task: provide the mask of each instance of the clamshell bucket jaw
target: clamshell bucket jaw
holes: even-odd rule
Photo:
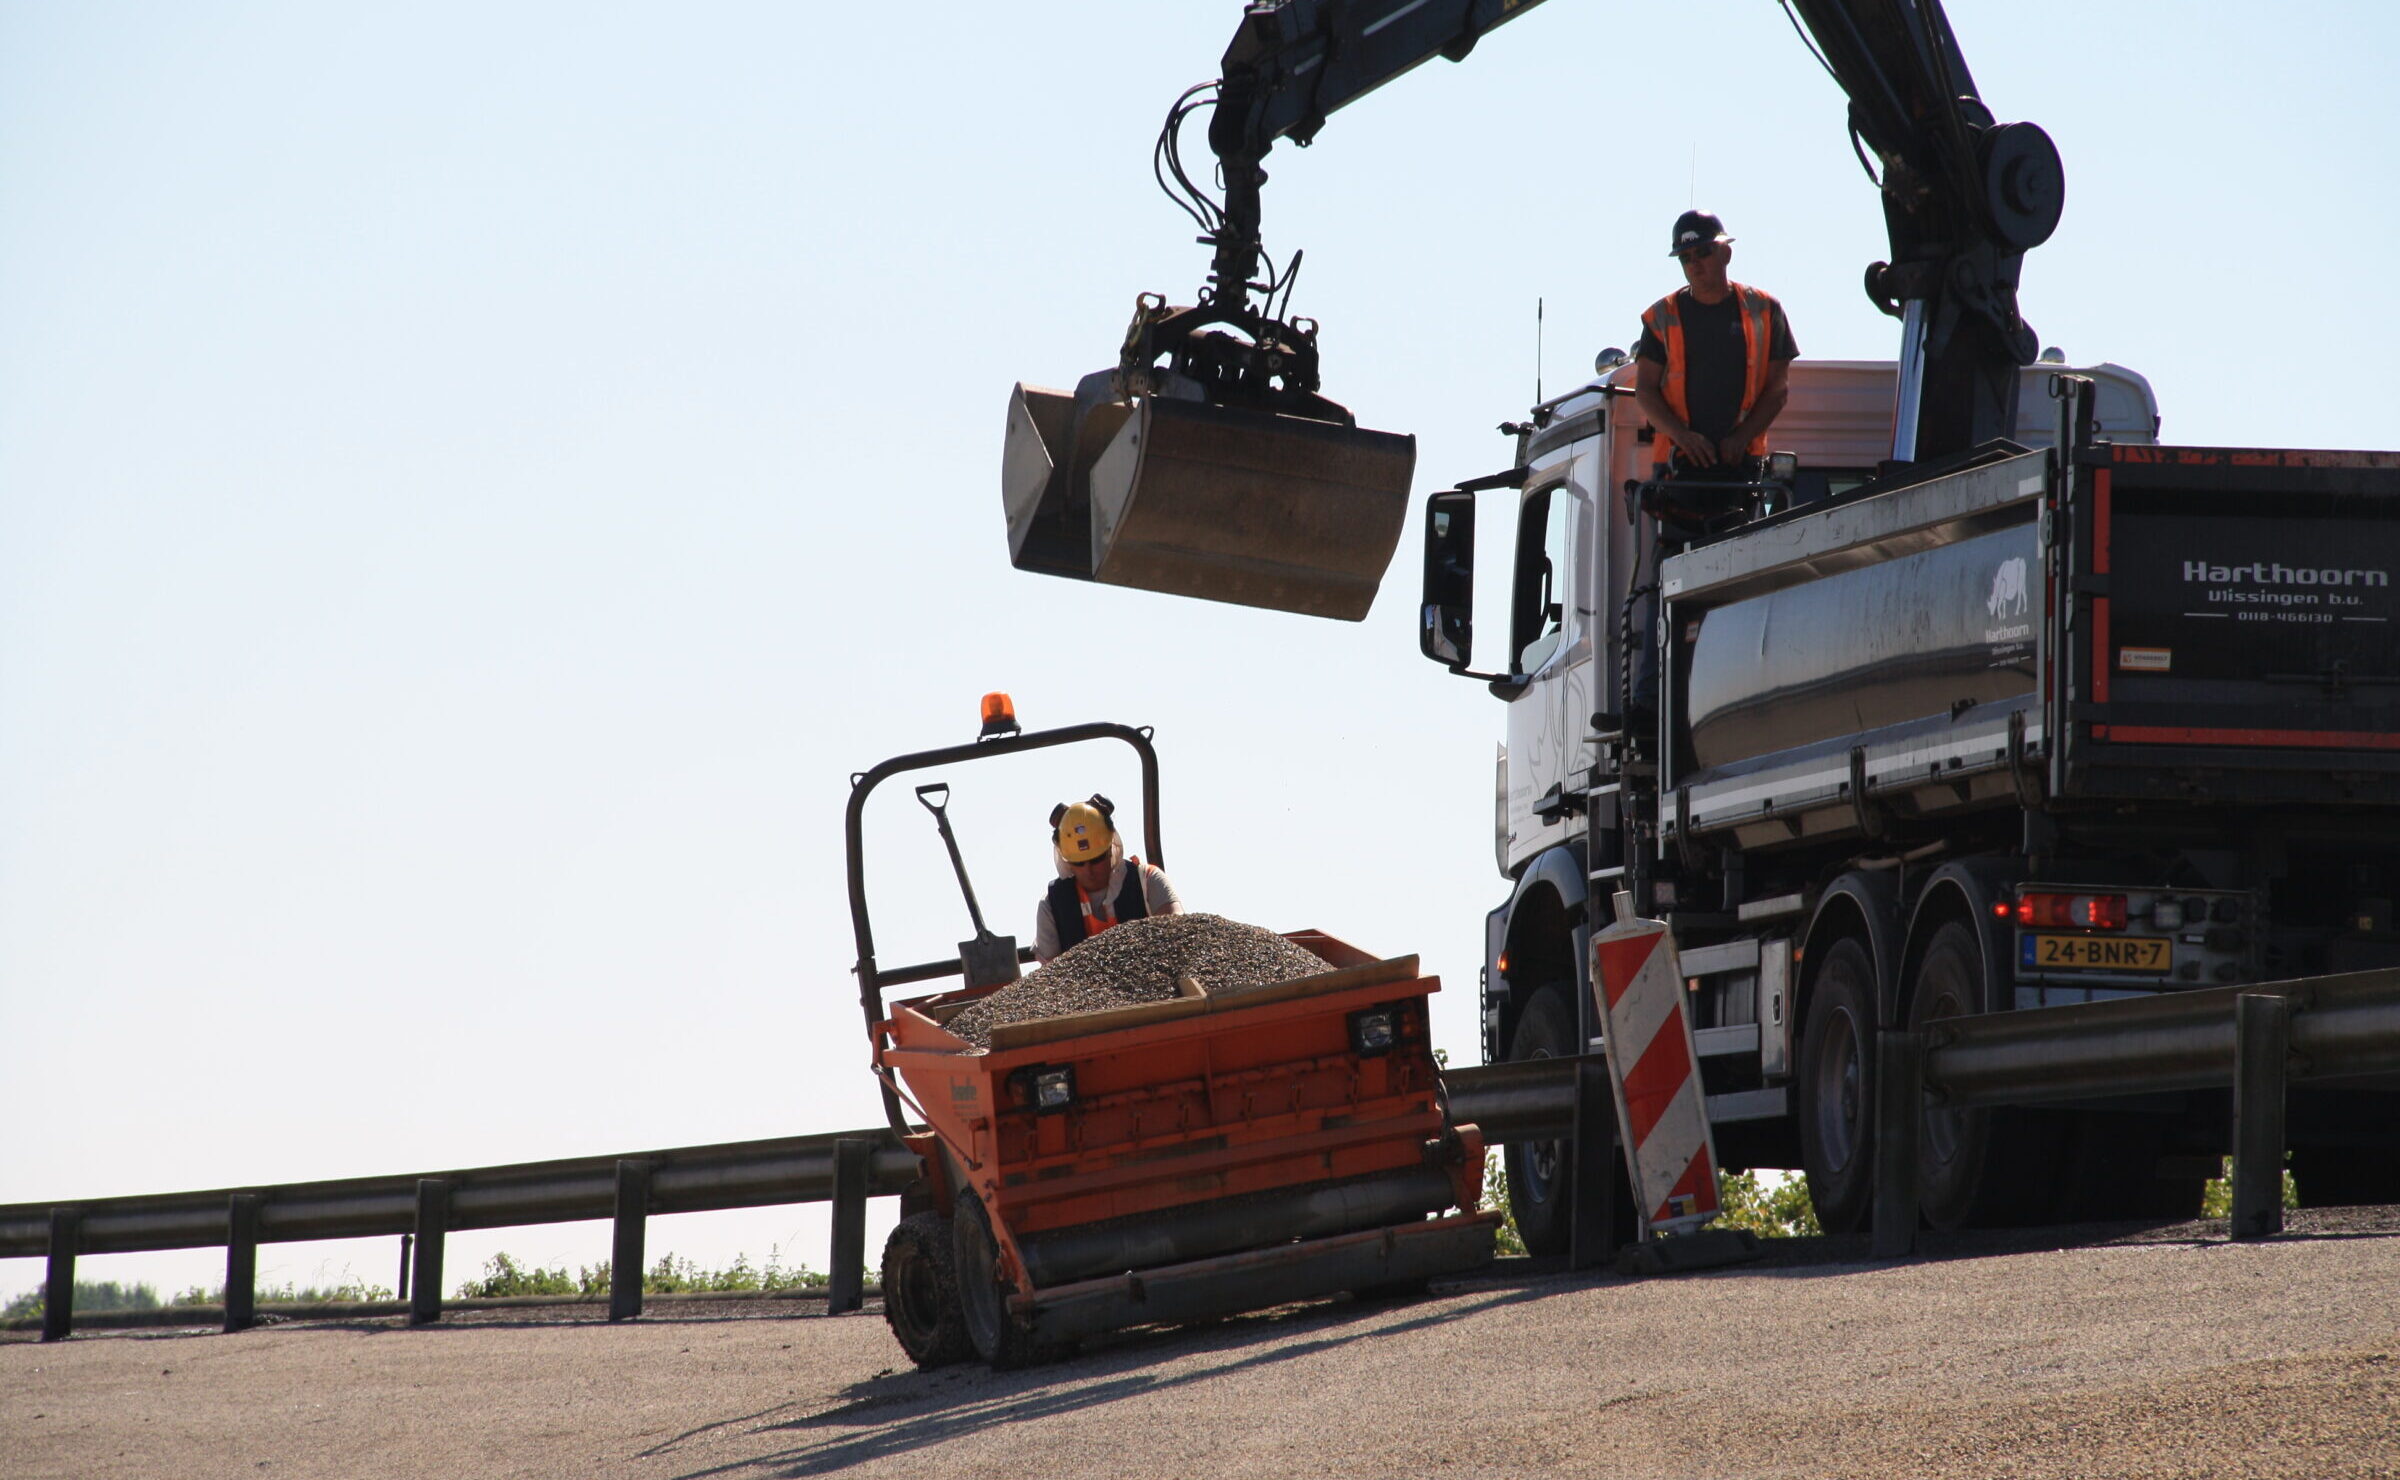
[[[1337,421],[1163,395],[1118,398],[1111,372],[1098,372],[1071,394],[1019,384],[1011,397],[1002,477],[1012,560],[1019,568],[1172,594],[1354,621],[1364,619],[1398,541],[1408,508],[1415,453],[1414,437],[1365,429]]]

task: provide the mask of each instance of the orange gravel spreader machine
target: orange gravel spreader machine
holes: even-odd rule
[[[1060,1351],[1082,1336],[1127,1326],[1198,1321],[1348,1291],[1397,1294],[1491,1261],[1499,1213],[1479,1211],[1485,1148],[1474,1126],[1450,1124],[1428,1030],[1428,997],[1440,987],[1411,957],[1383,960],[1312,929],[1285,937],[1323,960],[1324,972],[1219,997],[1187,977],[1175,999],[999,1026],[983,1049],[944,1026],[964,1005],[1014,982],[1030,953],[986,930],[946,817],[946,783],[918,787],[949,849],[977,933],[955,959],[890,970],[877,966],[865,898],[861,824],[866,796],[890,776],[1078,741],[1122,740],[1142,761],[1144,858],[1159,859],[1157,764],[1148,731],[1104,722],[1024,734],[999,695],[986,698],[984,740],[896,758],[855,776],[847,816],[848,873],[862,998],[889,1120],[922,1164],[883,1256],[882,1287],[888,1322],[911,1358],[925,1368],[974,1357],[1005,1367]],[[886,987],[962,975],[961,988],[884,1005]]]

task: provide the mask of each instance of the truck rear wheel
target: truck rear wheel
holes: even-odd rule
[[[1873,965],[1865,948],[1853,937],[1832,944],[1818,966],[1803,1029],[1799,1082],[1801,1158],[1812,1202],[1824,1233],[1851,1232],[1863,1227],[1872,1201],[1872,1058],[1876,1021]]]
[[[1035,1340],[1030,1328],[1007,1311],[1007,1299],[1014,1291],[1001,1283],[998,1272],[998,1248],[988,1216],[977,1198],[962,1191],[958,1196],[952,1224],[954,1254],[963,1324],[974,1354],[998,1371],[1026,1365],[1049,1355]]]
[[[1966,1227],[2022,1226],[2043,1221],[2049,1209],[2048,1175],[2055,1167],[2061,1125],[2056,1115],[2041,1111],[1944,1109],[1928,1102],[1922,1112],[1918,1169],[1921,1206],[1927,1223],[1944,1232]],[[1942,1019],[1987,1011],[1982,957],[1974,930],[1966,921],[1950,921],[1936,932],[1922,957],[1909,992],[1907,1020],[1912,1030]]]
[[[915,1366],[927,1369],[963,1361],[975,1353],[967,1334],[955,1271],[952,1230],[948,1220],[933,1212],[919,1212],[902,1219],[888,1238],[880,1273],[887,1323]]]
[[[1558,1255],[1568,1251],[1572,1202],[1573,1144],[1571,1137],[1553,1141],[1508,1144],[1504,1152],[1510,1215],[1529,1255]],[[1575,1055],[1576,1022],[1566,986],[1551,984],[1535,989],[1528,998],[1511,1035],[1507,1055],[1509,1062]]]

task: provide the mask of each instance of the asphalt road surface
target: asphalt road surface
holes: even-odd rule
[[[908,1370],[879,1317],[795,1317],[788,1305],[649,1315],[625,1326],[493,1312],[414,1331],[388,1320],[273,1326],[234,1336],[160,1331],[0,1343],[0,1476],[588,1477],[989,1476],[1223,1477],[1354,1476],[2400,1476],[2400,1213],[2381,1213],[2295,1216],[2297,1234],[2266,1244],[2228,1245],[2219,1226],[2035,1240],[1933,1241],[1940,1258],[1875,1265],[1856,1241],[1802,1241],[1740,1270],[1645,1281],[1511,1265],[1410,1304],[1317,1303],[1194,1330],[1129,1332],[1027,1373]]]

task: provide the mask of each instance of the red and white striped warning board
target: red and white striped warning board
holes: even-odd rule
[[[1629,893],[1615,894],[1615,922],[1592,936],[1591,980],[1633,1188],[1645,1233],[1690,1231],[1719,1213],[1716,1164],[1675,944],[1665,922],[1633,917]]]

